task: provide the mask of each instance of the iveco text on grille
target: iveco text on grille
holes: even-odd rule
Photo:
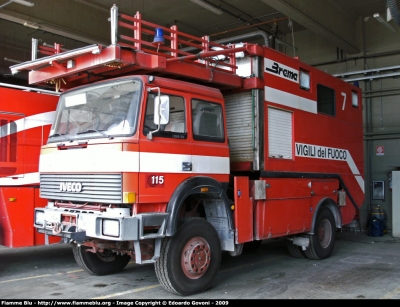
[[[61,182],[60,185],[60,192],[81,192],[82,188],[82,183],[78,182]]]

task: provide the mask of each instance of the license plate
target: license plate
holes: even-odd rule
[[[45,214],[45,218],[46,222],[60,222],[61,220],[61,214],[57,212],[46,212]]]

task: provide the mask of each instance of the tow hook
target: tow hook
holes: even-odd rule
[[[55,235],[57,235],[61,233],[62,229],[62,224],[58,222],[54,222],[56,223],[52,223],[53,228],[52,233]]]

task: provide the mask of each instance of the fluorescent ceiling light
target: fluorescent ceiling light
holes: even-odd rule
[[[216,6],[202,0],[190,0],[193,2],[203,7],[216,14],[220,15],[224,12],[217,7]]]
[[[28,6],[29,7],[33,7],[35,4],[34,3],[23,0],[12,0],[12,2],[18,3],[22,5]]]
[[[396,32],[397,31],[378,14],[380,13],[377,13],[372,16],[376,18],[376,20],[377,20],[384,26],[389,30],[392,32]]]
[[[21,63],[24,61],[20,61],[18,60],[12,59],[5,57],[4,56],[4,60],[7,61],[15,63]]]
[[[0,8],[4,7],[14,2],[17,3],[30,7],[33,7],[35,4],[34,3],[23,0],[11,0],[9,1],[4,4],[0,6]]]
[[[37,24],[27,21],[23,24],[23,25],[27,27],[29,27],[35,29],[39,29],[39,26]]]

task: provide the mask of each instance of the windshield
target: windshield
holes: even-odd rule
[[[69,140],[119,136],[130,135],[134,134],[136,130],[139,105],[141,94],[142,85],[140,80],[128,80],[124,79],[119,81],[90,86],[61,95],[57,111],[55,120],[50,133],[48,143],[55,142],[62,140]]]

